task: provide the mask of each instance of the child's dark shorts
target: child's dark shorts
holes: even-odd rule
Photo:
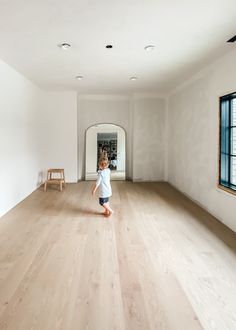
[[[107,197],[105,198],[99,198],[99,203],[102,207],[104,205],[102,204],[109,202],[109,198]]]

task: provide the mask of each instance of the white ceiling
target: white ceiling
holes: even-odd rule
[[[236,34],[236,0],[57,0],[0,0],[0,58],[15,68],[44,89],[53,90],[77,90],[81,93],[143,93],[147,92],[166,93],[204,66],[213,60],[235,48],[235,44],[225,43],[230,38]],[[69,42],[73,47],[68,51],[62,51],[57,45],[63,42]],[[145,52],[144,47],[150,44],[155,45],[155,50],[151,52]],[[105,44],[113,44],[114,48],[110,51],[105,48]],[[84,79],[80,82],[74,78],[78,75],[83,75]],[[128,80],[133,75],[138,76],[139,80],[133,81]]]

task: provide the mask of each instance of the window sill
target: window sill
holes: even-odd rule
[[[223,190],[223,191],[231,194],[232,195],[236,196],[236,190],[234,190],[225,186],[218,184],[218,188],[221,190]]]

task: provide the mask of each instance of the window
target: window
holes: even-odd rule
[[[219,182],[220,186],[222,186],[236,193],[236,93],[235,93],[220,97],[220,161]]]

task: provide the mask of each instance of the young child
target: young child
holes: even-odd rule
[[[108,216],[112,214],[113,212],[109,204],[109,198],[112,194],[112,192],[110,182],[110,170],[108,167],[108,159],[104,157],[99,160],[99,166],[98,177],[92,193],[94,195],[97,189],[99,188],[99,202],[101,206],[105,209],[104,215]]]

